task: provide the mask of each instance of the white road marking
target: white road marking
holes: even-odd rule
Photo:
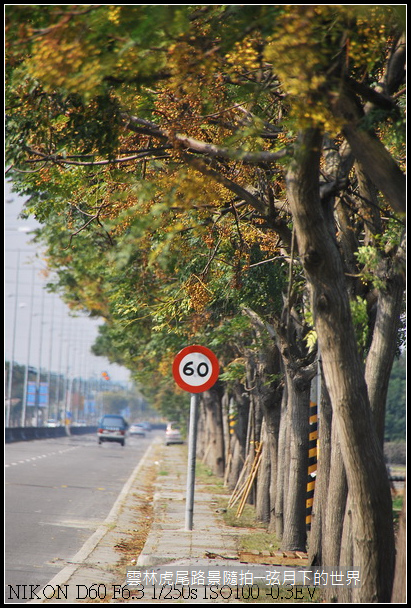
[[[55,455],[57,454],[57,452],[54,451],[49,453],[40,455],[30,458],[10,463],[11,464],[4,464],[5,468],[7,468],[11,466],[17,466],[18,464],[22,464],[33,461],[50,456]],[[71,446],[71,447],[61,450],[58,451],[58,453],[59,454],[63,454],[76,449],[80,447],[81,446]]]

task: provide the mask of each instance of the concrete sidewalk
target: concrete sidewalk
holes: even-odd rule
[[[207,487],[196,481],[194,501],[193,530],[185,530],[186,502],[187,457],[185,446],[172,445],[165,448],[162,465],[163,469],[158,476],[154,498],[154,522],[144,548],[137,561],[138,566],[151,566],[184,560],[193,563],[198,560],[204,560],[208,554],[225,556],[229,559],[237,559],[237,540],[239,531],[228,527],[223,524],[222,519],[215,496],[207,491]]]
[[[159,584],[159,573],[170,572],[189,573],[186,583],[182,583],[187,594],[191,591],[191,595],[177,598],[179,603],[204,603],[204,592],[196,592],[197,587],[191,585],[190,573],[194,570],[200,572],[231,570],[236,566],[240,566],[237,550],[239,536],[250,532],[249,529],[233,528],[224,524],[216,495],[208,491],[209,487],[196,480],[194,498],[193,529],[188,531],[185,526],[186,515],[187,446],[172,445],[164,448],[161,466],[157,479],[154,500],[154,522],[144,547],[137,560],[136,567],[127,570],[139,572],[138,582],[143,575],[142,585],[135,584],[136,598],[130,597],[128,601],[134,603],[165,601],[176,601],[177,597],[171,593],[160,598],[161,582]],[[207,603],[220,603],[222,598],[208,599]],[[150,583],[150,576],[156,577],[154,585]],[[143,589],[144,596],[138,596],[138,589]]]
[[[238,565],[237,546],[238,536],[251,531],[224,525],[218,503],[213,494],[208,491],[209,487],[196,480],[194,499],[193,530],[185,530],[187,463],[187,445],[166,445],[161,438],[156,438],[134,471],[105,522],[88,540],[82,548],[42,590],[36,593],[41,597],[26,603],[85,603],[89,602],[134,603],[157,603],[156,590],[152,585],[144,585],[144,596],[139,595],[140,587],[127,586],[127,571],[156,572],[164,565],[168,567],[190,567],[205,570],[220,568],[231,568],[234,564]],[[121,552],[121,545],[141,533],[142,520],[141,505],[149,498],[144,476],[150,468],[156,473],[150,479],[152,499],[153,521],[143,548],[130,559],[130,552],[124,557]],[[194,598],[189,598],[186,603],[192,603]],[[187,601],[182,597],[178,603]]]

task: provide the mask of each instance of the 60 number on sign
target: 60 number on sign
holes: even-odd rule
[[[197,393],[205,391],[212,387],[217,380],[219,372],[219,366],[217,358],[212,351],[205,347],[198,345],[194,345],[184,348],[176,357],[173,364],[173,373],[175,381],[182,389],[192,393]]]

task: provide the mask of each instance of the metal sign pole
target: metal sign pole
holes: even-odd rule
[[[197,429],[197,412],[199,399],[198,394],[208,390],[216,383],[219,373],[219,364],[217,358],[213,352],[206,347],[199,345],[193,345],[184,348],[178,353],[173,362],[173,375],[175,380],[179,387],[186,391],[191,393],[189,431],[187,488],[186,497],[186,530],[192,530],[193,524],[193,512],[195,477],[196,451]]]
[[[188,450],[188,462],[187,481],[186,504],[186,530],[192,530],[193,526],[193,511],[194,497],[195,477],[196,455],[197,425],[197,414],[199,395],[192,392],[190,403],[189,439]]]

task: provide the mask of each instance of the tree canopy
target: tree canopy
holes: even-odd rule
[[[154,401],[181,410],[181,400],[171,378],[171,363],[179,348],[198,340],[215,350],[222,365],[224,383],[247,382],[253,357],[255,374],[266,419],[277,407],[281,375],[265,364],[274,340],[291,399],[287,403],[291,446],[296,456],[309,419],[303,419],[316,351],[318,346],[352,505],[353,559],[365,572],[361,589],[354,591],[357,601],[389,601],[395,555],[389,486],[381,449],[389,375],[400,337],[405,279],[405,43],[403,7],[384,5],[161,5],[11,5],[6,7],[6,160],[14,188],[29,198],[25,213],[34,214],[43,226],[36,237],[47,246],[48,265],[57,277],[52,282],[71,305],[106,320],[94,350],[131,369]],[[285,516],[288,543],[295,524]],[[293,517],[296,492],[286,506]],[[291,466],[289,484],[300,484]],[[302,456],[298,472],[307,474]]]
[[[364,164],[373,163],[366,176],[383,192],[386,218],[380,221],[377,250],[386,249],[397,236],[404,209],[404,105],[402,52],[403,34],[396,9],[386,6],[153,6],[20,6],[6,7],[6,108],[7,160],[15,188],[29,196],[27,210],[45,225],[38,238],[47,243],[50,268],[57,272],[59,288],[73,307],[82,308],[107,320],[95,350],[134,369],[155,355],[156,367],[197,331],[208,333],[253,297],[253,306],[272,314],[271,306],[280,310],[292,244],[292,229],[285,191],[285,169],[293,154],[298,129],[318,124],[334,144],[344,136]],[[339,193],[353,230],[373,212],[373,202],[355,199],[359,186],[350,178],[351,162],[336,174],[324,164],[321,183],[324,201]],[[370,268],[376,249],[358,248],[357,272]],[[391,191],[386,193],[378,181],[382,169],[390,174]],[[366,149],[374,158],[362,158]]]

